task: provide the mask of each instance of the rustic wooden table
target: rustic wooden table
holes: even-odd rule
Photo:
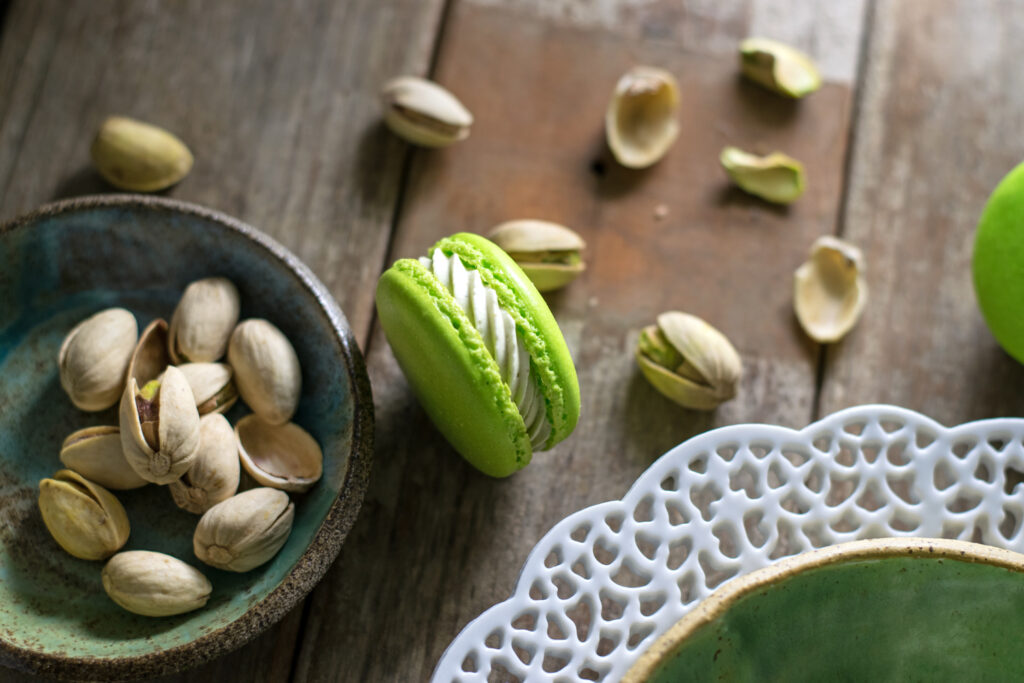
[[[843,406],[886,401],[921,411],[948,425],[981,417],[1024,414],[1024,369],[999,350],[980,320],[969,278],[974,225],[989,191],[1024,155],[1024,72],[1019,65],[1024,3],[1007,0],[344,0],[206,2],[9,0],[0,22],[0,221],[54,199],[108,190],[88,164],[89,139],[105,115],[121,112],[165,126],[188,141],[198,159],[191,175],[168,194],[231,213],[273,235],[306,262],[339,300],[367,354],[376,405],[376,459],[363,510],[336,563],[304,604],[243,649],[169,681],[415,681],[427,679],[446,645],[470,619],[509,594],[528,551],[556,521],[585,506],[622,496],[632,481],[666,449],[713,426],[755,421],[800,427]],[[585,276],[549,299],[579,368],[584,410],[576,434],[509,480],[488,479],[467,466],[438,435],[414,400],[372,315],[374,286],[380,271],[396,258],[421,254],[439,236],[458,230],[485,231],[502,220],[539,216],[574,227],[588,241]],[[667,308],[695,312],[726,332],[742,353],[746,373],[738,397],[711,415],[685,411],[663,399],[637,374],[632,353],[638,330]],[[648,172],[628,172],[613,163],[603,145],[602,114],[616,77],[636,62],[660,65],[676,74],[683,88],[682,135],[668,156]],[[861,323],[843,343],[824,349],[802,336],[791,309],[791,273],[821,234],[839,234],[865,249],[871,300]],[[403,73],[430,75],[453,90],[477,116],[470,140],[443,151],[413,150],[381,127],[376,91],[386,78]],[[786,102],[737,78],[736,41],[753,33],[780,38],[807,50],[819,61],[828,83],[800,103]],[[777,147],[805,161],[809,176],[808,193],[789,209],[773,207],[730,188],[716,162],[726,143],[768,152]],[[0,679],[30,680],[0,669]]]

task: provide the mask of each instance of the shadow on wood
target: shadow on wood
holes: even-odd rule
[[[630,444],[630,451],[644,454],[644,467],[652,463],[671,448],[713,427],[716,423],[714,411],[697,411],[684,408],[657,392],[637,368],[630,378],[626,396],[625,433]]]
[[[117,189],[108,184],[92,166],[83,166],[72,173],[63,177],[55,188],[51,199],[56,200],[108,192],[117,192]]]
[[[798,113],[802,101],[777,94],[751,82],[738,73],[735,79],[736,102],[739,108],[745,109],[749,114],[756,116],[760,124],[766,127],[787,127],[792,124]]]
[[[731,184],[724,184],[729,181],[724,181],[716,197],[716,203],[720,206],[733,206],[741,208],[750,208],[754,210],[762,210],[784,219],[792,211],[788,205],[782,205],[770,202],[750,194]]]
[[[618,162],[608,146],[605,131],[603,126],[596,135],[589,168],[592,177],[595,181],[594,189],[596,194],[599,198],[610,199],[629,194],[636,191],[649,178],[651,170],[655,165],[640,169],[627,168]]]

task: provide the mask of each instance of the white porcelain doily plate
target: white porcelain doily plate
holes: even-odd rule
[[[699,435],[665,453],[634,484],[623,499],[587,507],[556,524],[530,552],[511,598],[494,606],[466,626],[444,653],[431,679],[436,683],[501,681],[617,681],[646,647],[725,580],[756,570],[789,555],[850,540],[890,536],[944,537],[971,540],[1023,552],[1024,495],[1015,485],[1024,480],[1024,419],[1002,417],[947,428],[916,412],[892,406],[870,405],[842,410],[799,431],[768,425],[733,425]]]

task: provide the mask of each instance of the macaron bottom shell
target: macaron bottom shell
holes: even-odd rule
[[[455,450],[480,471],[494,477],[507,477],[529,463],[532,452],[524,423],[482,339],[465,314],[431,273],[415,260],[403,259],[386,271],[378,283],[376,298],[379,319],[400,366],[424,409]]]

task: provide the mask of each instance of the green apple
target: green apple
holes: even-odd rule
[[[982,213],[975,240],[972,266],[975,291],[982,313],[989,328],[1002,347],[1018,361],[1024,363],[1024,162],[1010,172],[999,184],[990,197]]]

